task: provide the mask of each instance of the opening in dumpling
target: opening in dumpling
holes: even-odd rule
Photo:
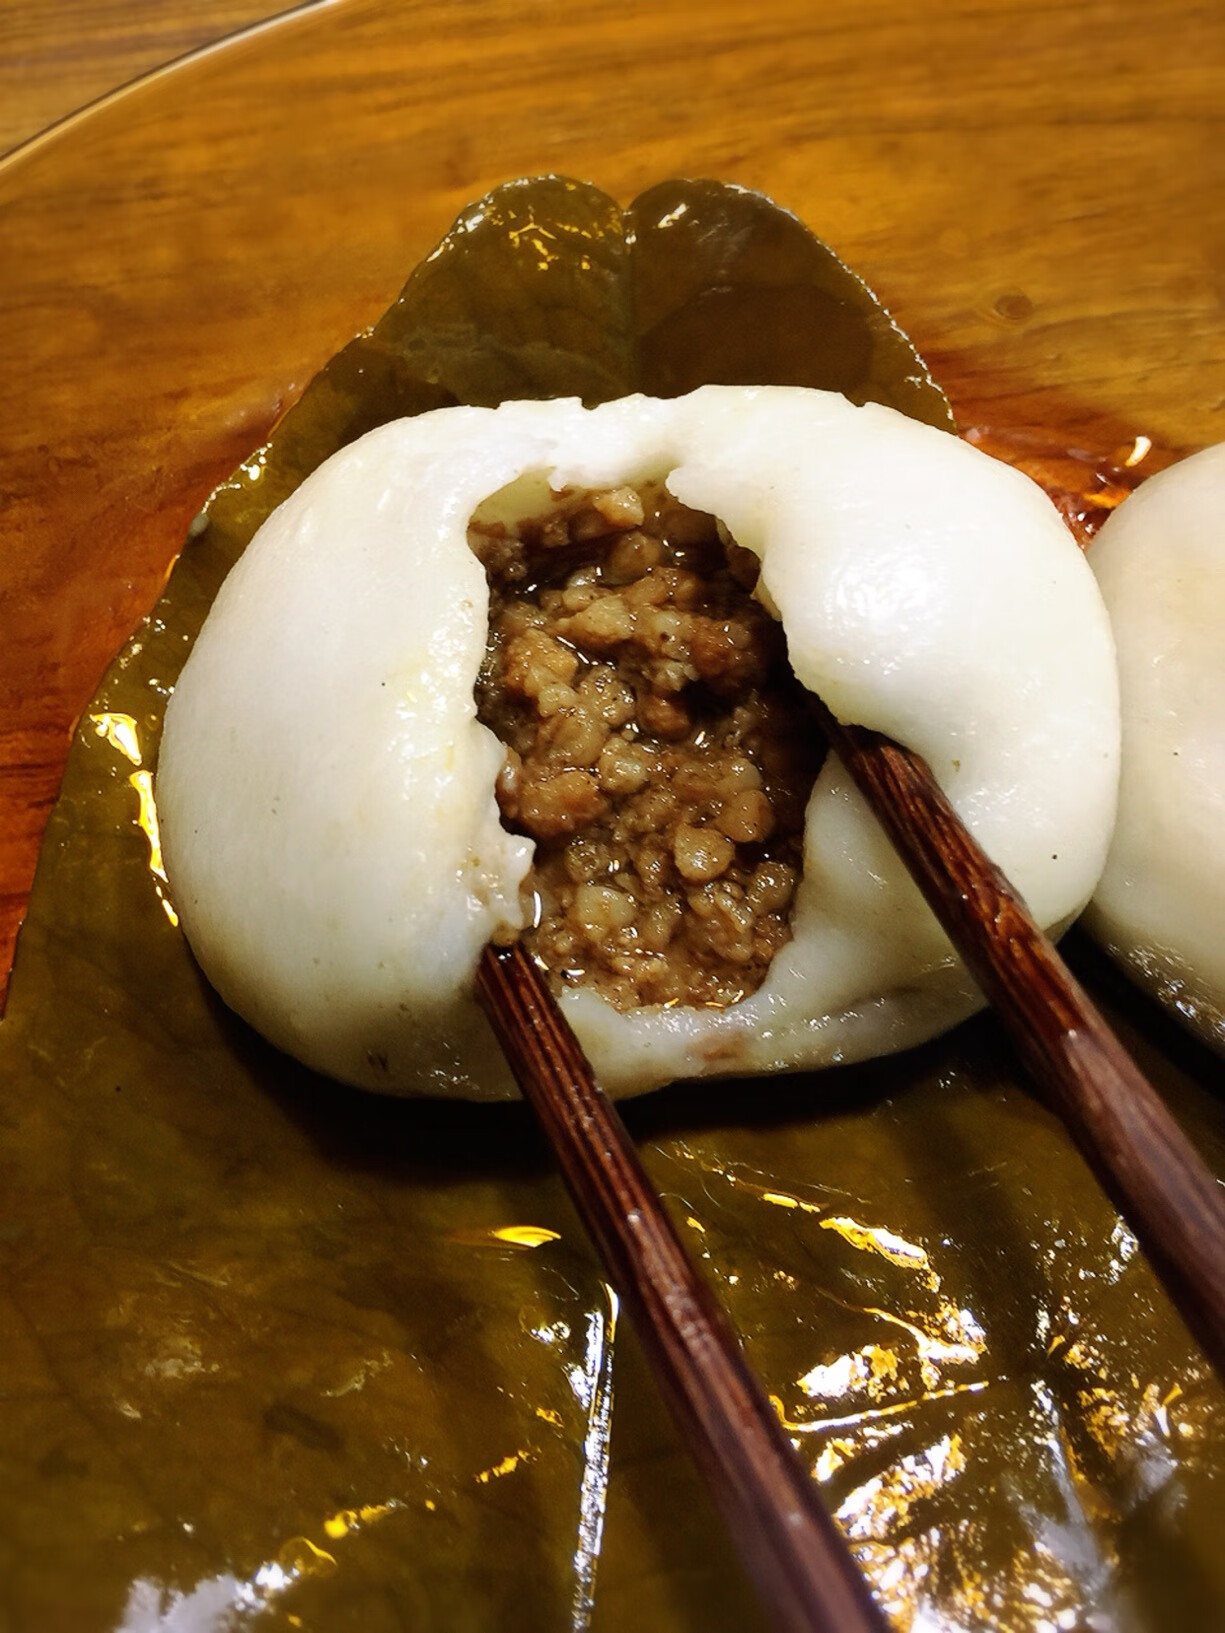
[[[642,1005],[729,1006],[756,991],[790,932],[789,915],[801,868],[805,810],[824,750],[788,661],[781,626],[753,596],[760,564],[711,516],[678,503],[660,482],[554,494],[536,477],[486,502],[471,519],[468,540],[485,567],[491,590],[489,645],[476,690],[479,717],[508,747],[496,794],[506,826],[536,841],[535,864],[524,885],[528,898],[526,944],[558,986],[581,981],[623,1011]]]

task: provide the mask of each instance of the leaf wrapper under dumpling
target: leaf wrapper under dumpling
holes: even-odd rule
[[[951,411],[913,347],[860,279],[797,220],[761,195],[715,182],[671,181],[645,192],[624,214],[597,188],[554,176],[508,184],[464,211],[435,251],[410,276],[401,295],[370,332],[354,340],[313,380],[258,459],[247,464],[213,497],[210,519],[238,548],[285,495],[330,454],[381,422],[455,403],[491,406],[508,399],[577,396],[590,405],[638,391],[673,397],[704,383],[801,385],[841,392],[855,402],[879,401],[937,425],[951,426]]]
[[[589,400],[744,376],[836,387],[948,423],[947,407],[909,345],[859,282],[792,218],[756,195],[711,183],[665,182],[623,214],[597,190],[550,178],[510,185],[468,210],[376,328],[344,349],[211,507],[211,525],[188,545],[161,606],[115,664],[82,725],[48,835],[0,1041],[5,1076],[0,1531],[14,1544],[0,1587],[0,1621],[18,1633],[108,1633],[181,1603],[221,1625],[384,1633],[396,1628],[747,1630],[762,1624],[700,1488],[663,1415],[558,1181],[521,1108],[373,1100],[318,1080],[267,1048],[211,997],[166,910],[147,789],[164,698],[224,571],[268,511],[320,459],[382,420],[456,401],[576,394]],[[1060,1127],[1014,1078],[992,1023],[986,1019],[911,1056],[820,1078],[668,1091],[629,1112],[652,1173],[707,1267],[784,1419],[898,1627],[1210,1627],[1225,1597],[1221,1540],[1225,1407],[1220,1390]],[[1122,1027],[1219,1171],[1225,1171],[1225,1125],[1209,1060],[1148,1015]],[[1093,962],[1080,971],[1109,999],[1112,976]]]

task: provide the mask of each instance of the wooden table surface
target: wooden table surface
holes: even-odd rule
[[[1109,451],[1141,434],[1180,450],[1225,437],[1225,11],[1193,0],[1098,0],[1036,8],[1005,0],[827,0],[669,0],[323,0],[222,51],[153,79],[0,160],[0,324],[0,965],[3,969],[70,734],[106,660],[154,597],[192,511],[336,346],[377,314],[464,203],[509,176],[558,170],[590,178],[623,201],[668,174],[711,174],[764,189],[806,219],[878,289],[947,387],[962,421],[1047,428],[1061,441]],[[0,15],[0,152],[165,59],[282,8],[242,0],[6,3]]]
[[[192,5],[173,0],[39,0],[38,5],[6,0],[0,7],[0,156],[100,97],[181,56],[290,8],[257,0],[202,0]]]

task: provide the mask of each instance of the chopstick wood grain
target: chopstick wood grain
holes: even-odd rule
[[[1178,1309],[1220,1375],[1225,1379],[1225,1193],[1171,1114],[1126,1052],[1012,886],[968,832],[923,759],[876,732],[839,723],[823,703],[815,702],[818,717],[832,747],[886,830],[939,921],[1011,1034],[1014,1045],[1033,1076],[1053,1092],[1057,1109],[1091,1168],[1130,1225]]]
[[[882,1633],[887,1624],[742,1352],[725,1314],[688,1256],[662,1200],[652,1187],[618,1112],[600,1088],[570,1027],[532,961],[519,947],[485,950],[477,973],[477,993],[518,1082],[553,1147],[572,1199],[633,1317],[666,1399],[729,1527],[746,1568],[777,1627],[791,1633]]]

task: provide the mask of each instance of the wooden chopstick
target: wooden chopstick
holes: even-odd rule
[[[922,758],[879,734],[839,723],[823,703],[816,703],[817,715],[831,745],[881,822],[944,929],[1012,1035],[1013,1043],[1034,1077],[1053,1092],[1057,1108],[1090,1167],[1133,1230],[1174,1302],[1219,1374],[1225,1379],[1225,1193],[1143,1074],[1139,1071],[1010,884],[968,832]]]
[[[687,1254],[661,1199],[651,1185],[618,1112],[599,1086],[570,1027],[532,961],[519,947],[485,950],[477,974],[477,993],[522,1090],[552,1145],[573,1201],[630,1312],[678,1426],[706,1479],[760,1596],[786,1633],[883,1633],[888,1626],[755,1376],[747,1366],[726,1316]]]
[[[627,1302],[672,1412],[715,1497],[759,1594],[787,1633],[880,1633],[887,1625],[760,1386],[745,1362],[727,1318],[689,1259],[662,1201],[652,1188],[617,1110],[600,1089],[576,1039],[532,960],[519,948],[484,950],[476,991],[525,1096],[547,1134],[578,1212]],[[813,700],[818,723],[898,850],[933,911],[1004,1023],[1029,1071],[1046,1087],[1086,1160],[1133,1229],[1178,1309],[1219,1374],[1225,1379],[1225,1194],[1161,1100],[1124,1050],[1009,882],[969,833],[921,757],[873,731],[840,723],[820,700]]]

